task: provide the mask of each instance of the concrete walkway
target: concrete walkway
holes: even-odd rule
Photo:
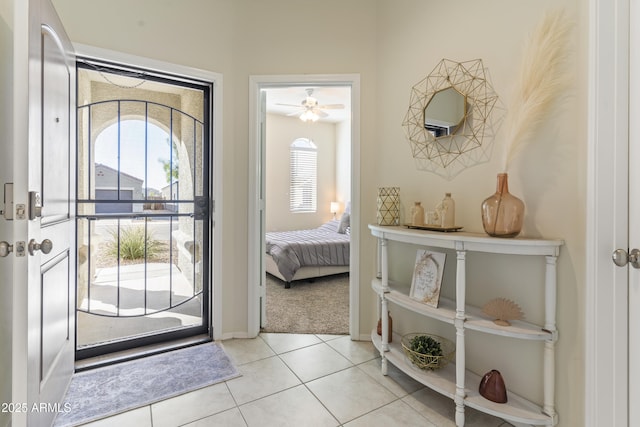
[[[185,277],[176,265],[164,263],[142,263],[97,269],[96,276],[87,295],[79,305],[80,310],[90,310],[91,314],[82,311],[78,311],[77,338],[79,348],[96,344],[190,326],[201,325],[201,297],[192,298],[194,294],[192,281]],[[171,305],[176,308],[167,310]]]

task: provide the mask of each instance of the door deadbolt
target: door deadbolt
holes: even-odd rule
[[[30,255],[34,255],[34,251],[35,252],[39,250],[44,254],[50,253],[53,247],[51,240],[45,238],[41,243],[37,243],[35,239],[31,239],[28,244],[28,250]]]
[[[623,249],[616,249],[612,255],[612,259],[615,264],[620,267],[625,266],[628,262],[633,268],[640,269],[640,249],[633,248],[629,253]]]
[[[29,194],[29,219],[32,220],[42,216],[42,202],[40,192],[30,191]]]

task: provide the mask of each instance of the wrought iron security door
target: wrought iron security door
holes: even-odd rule
[[[209,321],[209,195],[209,127],[211,87],[205,83],[84,61],[78,63],[78,212],[77,359],[166,340],[207,333]]]

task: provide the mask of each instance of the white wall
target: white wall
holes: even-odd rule
[[[4,183],[10,180],[13,172],[11,160],[13,156],[11,142],[13,133],[12,128],[13,116],[12,112],[13,100],[12,91],[13,83],[13,37],[12,33],[13,13],[11,0],[0,0],[0,123],[0,127],[3,131],[3,137],[0,147],[2,154],[0,158],[0,198],[4,193]],[[13,254],[5,258],[0,258],[0,344],[0,386],[0,402],[12,402],[11,396],[12,310],[11,306],[13,275],[12,262]],[[12,242],[12,233],[11,224],[0,216],[0,240]],[[0,426],[8,426],[11,419],[9,412],[1,411],[0,416]]]
[[[454,193],[458,223],[471,231],[482,231],[479,203],[495,190],[496,173],[500,172],[500,152],[505,148],[504,134],[498,131],[490,161],[461,173],[452,182],[416,169],[401,127],[412,86],[427,75],[442,58],[460,61],[482,58],[497,94],[508,108],[510,94],[526,37],[550,7],[564,7],[576,26],[570,69],[574,78],[569,107],[542,126],[535,140],[516,161],[510,171],[510,189],[526,202],[525,236],[563,237],[566,241],[559,260],[558,327],[556,398],[561,426],[583,425],[584,363],[584,304],[586,125],[587,22],[588,6],[587,0],[486,0],[478,3],[462,0],[326,0],[320,4],[306,0],[186,0],[181,2],[70,0],[53,0],[73,41],[223,73],[224,79],[224,202],[224,307],[234,307],[224,312],[224,333],[240,333],[247,330],[247,278],[244,263],[247,254],[248,82],[249,75],[359,73],[361,78],[361,195],[361,217],[360,259],[361,295],[360,332],[363,337],[376,321],[375,296],[367,284],[375,273],[375,242],[365,225],[375,221],[375,199],[378,186],[399,186],[405,212],[416,199],[428,207],[436,204],[446,192]],[[492,259],[478,258],[472,262],[486,272],[473,285],[471,300],[481,301],[493,286],[505,286],[507,296],[525,305],[526,318],[534,320],[539,316],[541,289],[533,282],[540,267],[514,258],[500,263]],[[473,342],[475,352],[468,354],[475,371],[504,367],[509,385],[521,394],[538,398],[537,381],[520,374],[526,370],[538,369],[534,357],[510,343]],[[394,326],[405,333],[414,327],[415,319],[395,313]],[[519,279],[495,284],[492,273],[503,269]],[[291,34],[307,34],[310,28],[332,28],[320,37],[295,37]],[[494,357],[494,348],[515,351],[515,357]],[[399,272],[404,259],[392,267]]]
[[[334,201],[339,201],[341,212],[343,212],[346,206],[351,200],[351,151],[352,147],[351,134],[351,125],[350,121],[344,121],[336,124],[336,193]],[[338,217],[340,216],[340,212],[338,212]]]
[[[400,186],[403,209],[408,212],[413,201],[422,201],[426,207],[434,206],[446,192],[452,192],[456,203],[457,222],[468,230],[481,232],[480,203],[496,189],[496,173],[500,172],[502,152],[506,145],[502,128],[497,133],[490,161],[466,170],[449,182],[433,174],[421,172],[412,167],[408,147],[400,124],[408,106],[410,88],[427,75],[441,58],[459,61],[481,58],[488,70],[494,88],[507,109],[521,57],[523,41],[551,7],[564,7],[575,24],[569,69],[574,81],[566,108],[543,125],[534,140],[514,162],[509,174],[510,188],[526,205],[524,235],[563,238],[567,243],[562,249],[558,267],[558,319],[559,339],[556,356],[556,401],[561,426],[582,426],[584,322],[585,190],[586,167],[587,1],[436,1],[427,3],[417,0],[399,2],[379,1],[377,107],[376,140],[371,149],[376,151],[370,173],[363,167],[362,190],[364,224],[375,221],[373,202],[368,212],[366,201],[375,199],[376,186]],[[489,297],[502,296],[513,299],[523,305],[527,319],[538,322],[542,314],[541,263],[509,258],[500,263],[489,257],[474,256],[469,258],[469,267],[483,274],[466,275],[470,282],[469,302],[481,306]],[[519,345],[469,334],[470,344],[475,351],[466,353],[472,369],[481,374],[492,368],[501,370],[511,388],[540,402],[539,349],[523,343]],[[416,321],[398,313],[394,317],[394,324],[408,332],[416,327]],[[367,246],[361,246],[363,262],[376,256]],[[430,16],[440,17],[424,23],[427,6]],[[452,267],[455,254],[449,254],[448,268]],[[456,37],[451,25],[464,30]],[[509,279],[500,278],[498,271],[507,272]],[[367,269],[363,265],[362,282],[366,281]],[[405,259],[414,260],[414,253],[405,255]],[[367,151],[366,142],[363,138],[363,152]],[[416,43],[422,48],[416,53]],[[444,283],[452,284],[452,277]]]
[[[313,123],[305,123],[296,117],[289,117],[273,114],[268,114],[266,128],[266,187],[265,191],[266,201],[266,231],[276,231],[297,230],[315,228],[328,221],[332,218],[330,211],[330,202],[335,199],[336,177],[336,139],[335,124],[319,122]],[[289,209],[289,189],[290,145],[296,138],[307,138],[313,141],[317,148],[317,209],[315,213],[292,213]]]

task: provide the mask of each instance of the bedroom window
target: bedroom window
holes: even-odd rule
[[[290,212],[316,212],[317,186],[317,147],[310,139],[304,138],[297,138],[290,146]]]

